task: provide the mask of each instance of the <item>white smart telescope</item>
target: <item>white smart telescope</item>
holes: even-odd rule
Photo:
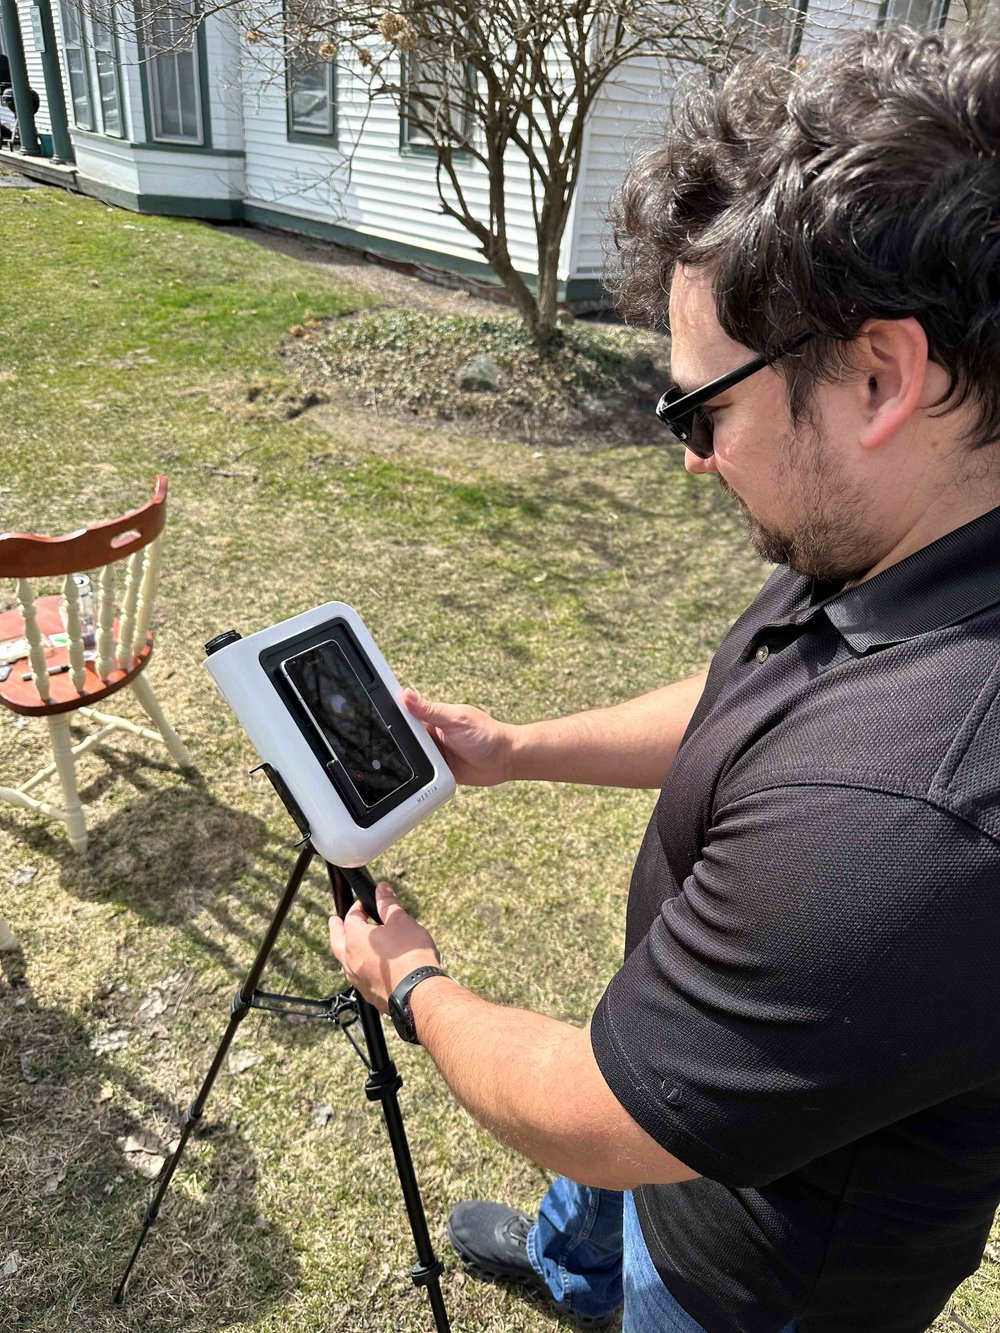
[[[206,643],[206,666],[258,752],[271,779],[296,822],[320,855],[333,865],[358,868],[382,852],[455,793],[455,779],[427,730],[402,707],[400,686],[357,612],[344,603],[330,602],[244,638],[232,629]]]

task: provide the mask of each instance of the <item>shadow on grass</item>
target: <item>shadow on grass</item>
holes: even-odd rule
[[[111,1057],[93,1051],[86,1027],[63,1011],[39,1006],[25,980],[24,960],[17,951],[0,954],[0,1194],[3,1198],[4,1327],[14,1329],[168,1329],[221,1328],[260,1313],[286,1299],[299,1283],[298,1262],[290,1236],[259,1213],[254,1201],[255,1159],[250,1146],[233,1125],[210,1123],[192,1140],[135,1269],[123,1306],[112,1306],[111,1295],[138,1235],[143,1208],[154,1187],[135,1172],[141,1157],[128,1146],[139,1138],[153,1152],[166,1156],[179,1130],[184,1110]]]
[[[82,901],[113,902],[129,909],[151,925],[173,927],[197,949],[230,971],[246,971],[264,934],[264,921],[273,911],[294,860],[294,849],[274,844],[264,820],[219,802],[199,772],[179,773],[175,766],[106,747],[94,747],[102,765],[100,774],[79,790],[85,809],[110,787],[131,788],[133,795],[102,823],[89,819],[87,852],[79,856],[70,849],[63,826],[56,822],[34,823],[5,812],[0,815],[0,830],[8,832],[38,856],[53,860],[63,889]],[[299,902],[325,918],[328,908],[304,885]],[[306,937],[298,917],[291,917],[282,932],[293,939]]]

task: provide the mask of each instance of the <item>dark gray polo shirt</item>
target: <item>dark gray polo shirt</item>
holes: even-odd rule
[[[629,889],[625,964],[611,982],[593,1018],[592,1042],[603,1076],[636,1122],[704,1179],[635,1192],[646,1243],[668,1289],[709,1333],[775,1333],[795,1318],[802,1333],[920,1333],[980,1260],[1000,1189],[1000,508],[857,586],[836,594],[780,567],[727,635],[649,826]]]

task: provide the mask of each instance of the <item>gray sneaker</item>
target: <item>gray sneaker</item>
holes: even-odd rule
[[[453,1210],[448,1221],[448,1236],[468,1272],[485,1280],[510,1282],[526,1287],[544,1297],[554,1311],[582,1327],[607,1327],[618,1321],[618,1314],[601,1317],[580,1315],[561,1302],[557,1302],[543,1279],[532,1266],[527,1250],[527,1235],[535,1220],[522,1212],[499,1203],[483,1201],[469,1201],[458,1204]]]

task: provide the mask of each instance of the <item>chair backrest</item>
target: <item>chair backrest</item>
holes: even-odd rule
[[[65,604],[65,625],[72,678],[77,691],[83,689],[87,656],[95,659],[97,671],[104,682],[115,671],[127,672],[148,642],[159,567],[161,538],[166,518],[167,478],[160,474],[155,479],[152,500],[118,518],[59,537],[14,533],[0,535],[0,577],[14,578],[31,664],[40,698],[48,701],[50,693],[43,632],[37,619],[38,581],[58,579]],[[93,600],[90,606],[74,576],[86,573],[90,576]],[[116,575],[124,569],[123,587]],[[119,610],[118,631],[115,635],[115,619]]]

